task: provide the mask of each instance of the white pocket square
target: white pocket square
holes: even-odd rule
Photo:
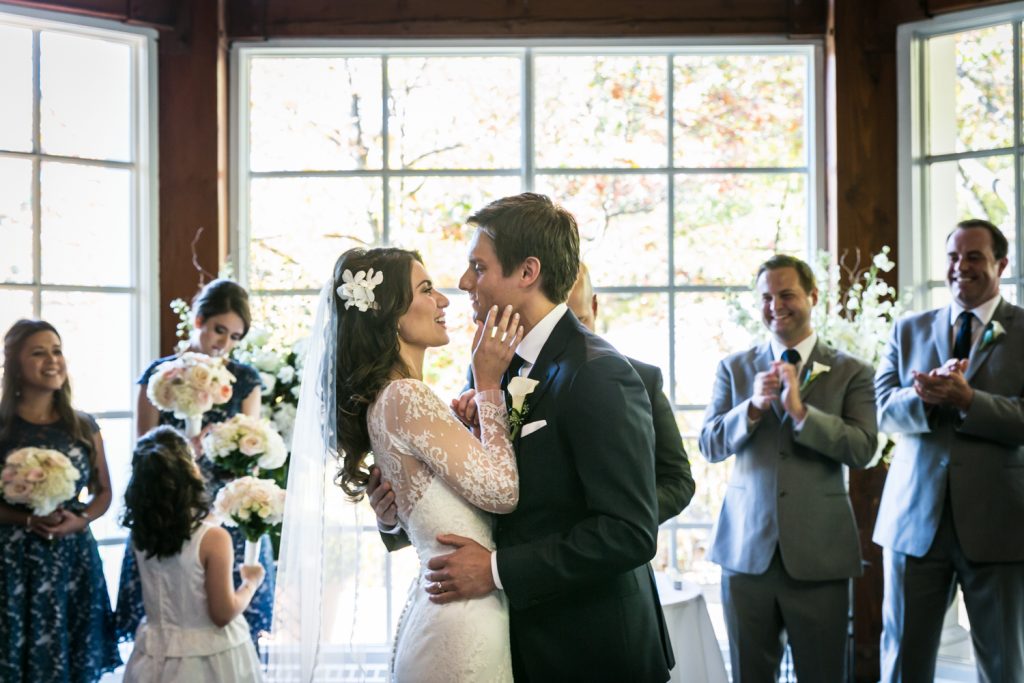
[[[547,423],[545,419],[529,423],[522,426],[520,436],[525,437],[534,432],[546,426]]]

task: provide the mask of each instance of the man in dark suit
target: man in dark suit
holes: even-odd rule
[[[884,548],[885,580],[882,644],[882,682],[933,681],[944,616],[958,583],[963,589],[980,681],[1024,681],[1024,310],[1000,298],[1000,277],[1008,263],[1008,241],[989,221],[975,219],[962,222],[946,237],[947,281],[953,300],[948,306],[898,320],[875,379],[880,430],[900,435],[882,495],[873,540]]]
[[[459,284],[470,296],[476,319],[484,319],[491,306],[514,306],[527,333],[517,351],[518,374],[539,382],[526,398],[525,415],[515,438],[521,498],[516,512],[496,517],[497,551],[493,552],[466,538],[445,535],[438,539],[456,549],[430,561],[429,589],[435,602],[446,603],[477,597],[500,587],[510,602],[510,628],[514,674],[517,681],[666,681],[673,663],[649,564],[656,550],[657,523],[651,409],[644,387],[630,365],[613,347],[584,328],[564,304],[577,276],[579,240],[574,218],[544,196],[528,193],[495,201],[469,218],[478,228],[470,247],[469,265]]]
[[[811,311],[818,298],[813,273],[804,261],[779,254],[761,265],[756,283],[763,323],[771,333],[770,341],[727,357],[719,365],[712,399],[706,410],[700,438],[701,453],[712,463],[735,457],[734,468],[715,530],[710,559],[721,565],[723,606],[729,638],[733,680],[739,683],[775,683],[785,643],[784,631],[793,650],[795,671],[800,683],[838,683],[843,680],[847,639],[849,578],[862,574],[857,528],[844,481],[844,467],[865,467],[877,448],[877,434],[871,366],[820,341],[811,326]]]
[[[689,462],[671,404],[663,392],[663,377],[659,367],[626,357],[642,381],[652,406],[655,446],[655,478],[658,503],[658,520],[659,524],[680,514],[693,498],[695,487]],[[596,323],[599,307],[587,266],[581,262],[578,277],[567,301],[567,305],[581,323],[591,331],[596,333]]]

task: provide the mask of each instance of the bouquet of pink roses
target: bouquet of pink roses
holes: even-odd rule
[[[80,473],[67,456],[55,450],[29,447],[16,450],[9,454],[0,475],[3,486],[3,497],[8,503],[28,506],[37,516],[46,516],[56,510],[60,505],[73,497],[78,489],[76,483],[80,477]]]
[[[214,463],[238,476],[252,474],[255,467],[265,470],[275,469],[282,466],[287,458],[288,452],[284,441],[268,420],[257,419],[240,413],[228,420],[212,426],[202,439],[203,453]]]
[[[202,415],[215,405],[227,402],[232,396],[232,384],[236,378],[227,370],[223,358],[214,358],[201,353],[187,352],[158,366],[150,377],[147,387],[147,397],[158,409],[173,412],[175,417],[185,420],[187,436],[193,437],[201,433]]]
[[[253,564],[257,562],[260,539],[273,528],[282,524],[285,502],[285,491],[271,480],[245,476],[228,483],[218,492],[214,504],[214,511],[224,525],[241,529],[246,538],[245,553],[245,564]]]

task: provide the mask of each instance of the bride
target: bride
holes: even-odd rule
[[[468,431],[422,380],[425,349],[448,344],[445,322],[446,297],[434,288],[417,253],[395,248],[349,249],[337,261],[332,282],[325,286],[304,370],[289,481],[270,662],[272,679],[309,681],[327,679],[330,660],[326,625],[334,620],[322,608],[334,589],[358,594],[360,575],[359,543],[338,543],[333,529],[345,529],[322,520],[337,511],[324,484],[326,456],[336,453],[342,464],[335,480],[350,500],[360,500],[369,475],[367,458],[370,453],[395,490],[399,521],[416,550],[421,566],[398,624],[390,666],[395,681],[512,681],[507,610],[504,595],[496,591],[481,599],[446,605],[432,604],[426,591],[427,560],[448,550],[435,539],[440,534],[460,534],[494,549],[490,513],[510,513],[518,503],[518,479],[501,380],[524,331],[509,307],[499,315],[496,306],[477,328],[471,356],[480,439]],[[339,661],[360,666],[350,635],[348,657]],[[358,623],[359,596],[351,597],[352,623]],[[369,612],[383,612],[384,605],[368,605]]]

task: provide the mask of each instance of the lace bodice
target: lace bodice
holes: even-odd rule
[[[391,382],[380,393],[367,413],[368,429],[375,460],[395,491],[399,518],[405,527],[413,509],[436,476],[458,495],[476,507],[489,512],[506,513],[514,510],[518,502],[518,476],[514,451],[510,438],[503,392],[496,390],[477,393],[475,399],[481,426],[481,439],[477,440],[458,420],[426,384],[418,380],[404,379]]]

